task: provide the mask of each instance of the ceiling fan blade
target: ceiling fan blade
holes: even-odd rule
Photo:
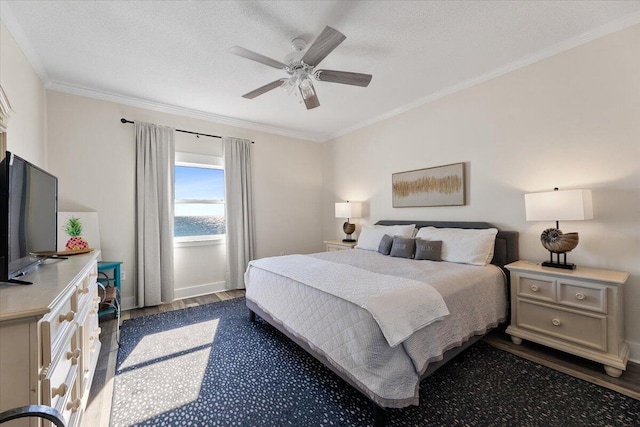
[[[315,67],[330,53],[341,43],[346,39],[346,36],[334,29],[328,26],[327,25],[324,29],[312,44],[304,55],[302,61],[306,64]]]
[[[263,64],[277,69],[285,69],[286,65],[280,62],[267,57],[257,53],[241,47],[237,46],[232,47],[227,50],[231,53]]]
[[[242,95],[242,97],[248,99],[252,99],[267,92],[279,87],[287,80],[285,79],[281,79],[274,81],[265,85],[246,94]]]
[[[313,74],[316,80],[324,82],[329,82],[366,87],[368,86],[372,78],[372,74],[367,74],[330,70],[318,70]]]

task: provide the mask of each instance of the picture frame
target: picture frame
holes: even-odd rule
[[[392,196],[394,208],[411,207],[454,206],[466,205],[465,174],[465,163],[455,163],[451,164],[397,173],[392,174]]]

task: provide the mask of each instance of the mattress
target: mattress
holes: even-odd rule
[[[391,347],[371,313],[356,304],[282,275],[249,265],[245,275],[246,297],[267,313],[296,337],[306,342],[316,352],[324,356],[334,368],[353,382],[372,400],[382,407],[402,407],[419,404],[418,389],[421,376],[432,362],[441,360],[444,352],[463,343],[473,336],[482,334],[506,318],[506,281],[503,271],[494,265],[476,266],[443,262],[421,261],[385,256],[373,251],[355,249],[314,254],[308,256],[336,264],[343,264],[372,272],[426,283],[438,291],[447,305],[449,315],[416,331],[398,345]]]

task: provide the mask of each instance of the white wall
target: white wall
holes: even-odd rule
[[[6,28],[4,24],[0,22],[0,84],[3,88],[12,106],[13,112],[8,122],[7,139],[7,149],[12,152],[45,169],[47,168],[46,155],[46,122],[45,117],[46,95],[45,87],[35,72],[11,34]]]
[[[60,210],[81,211],[98,211],[99,218],[103,259],[124,261],[123,303],[124,307],[133,305],[134,290],[135,138],[133,125],[119,123],[122,117],[136,121],[144,121],[216,135],[227,135],[256,141],[252,148],[257,258],[285,253],[319,251],[322,247],[321,235],[320,204],[322,188],[321,144],[239,128],[52,91],[47,91],[49,170],[59,178]],[[180,297],[199,293],[216,285],[224,278],[223,261],[224,245],[176,248],[176,294]],[[177,141],[178,150],[190,150],[207,153],[206,144],[212,144],[211,138],[189,138],[179,134]]]
[[[369,215],[358,222],[372,223],[380,219],[466,220],[489,221],[502,228],[520,231],[520,254],[523,259],[544,260],[548,254],[539,242],[540,232],[554,223],[525,222],[523,193],[560,189],[592,188],[595,220],[559,223],[562,230],[580,232],[580,245],[567,256],[578,265],[626,271],[632,274],[625,287],[626,338],[632,346],[632,358],[640,359],[640,188],[640,27],[637,25],[362,129],[324,144],[325,189],[323,199],[324,238],[341,237],[341,220],[333,219],[333,202],[345,200],[368,202]],[[447,164],[465,161],[467,167],[468,205],[460,207],[392,208],[391,173]]]

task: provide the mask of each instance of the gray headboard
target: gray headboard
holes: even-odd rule
[[[502,268],[506,265],[519,259],[518,232],[514,231],[504,231],[500,230],[492,224],[484,222],[467,222],[445,221],[416,221],[394,220],[380,220],[375,225],[401,225],[416,224],[417,229],[427,226],[431,226],[439,228],[487,229],[488,228],[495,228],[499,230],[496,237],[494,255],[492,263]]]

